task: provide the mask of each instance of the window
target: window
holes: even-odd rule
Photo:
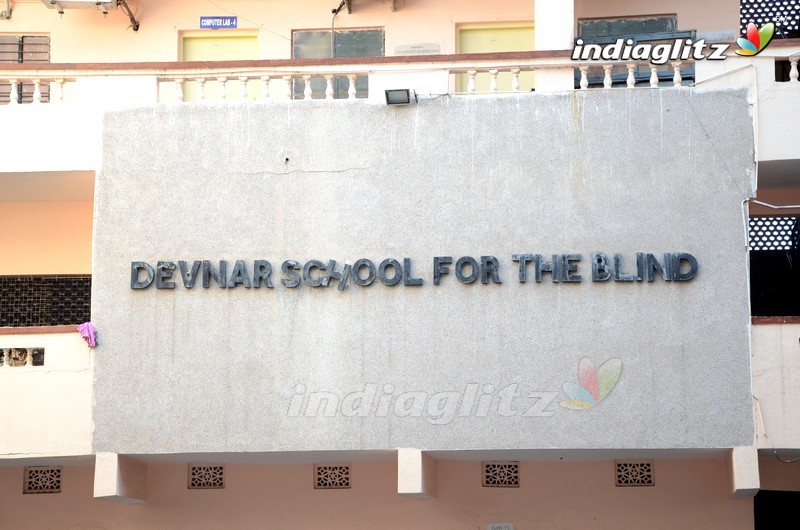
[[[578,20],[578,38],[587,43],[610,44],[621,38],[633,40],[634,44],[645,43],[653,44],[670,43],[682,38],[695,40],[695,30],[677,31],[677,15],[655,15],[636,17],[614,17]],[[666,64],[659,66],[658,73],[659,83],[671,86],[674,72],[668,61]],[[637,65],[634,71],[636,84],[648,85],[651,73],[648,65]],[[612,69],[612,84],[625,84],[628,76],[626,66],[619,66]],[[694,63],[688,63],[681,66],[681,76],[684,82],[691,82],[694,78]],[[603,85],[603,75],[589,75],[589,85]],[[575,75],[575,87],[579,87],[580,73],[576,68]]]
[[[384,29],[358,29],[356,30],[297,30],[293,32],[292,41],[292,58],[297,59],[315,59],[357,57],[384,57]],[[349,80],[345,77],[336,77],[333,82],[334,98],[343,99],[348,97]],[[322,78],[316,77],[311,79],[313,98],[325,98],[326,81]],[[368,80],[366,76],[358,76],[356,80],[356,98],[366,98],[368,94]],[[303,99],[304,84],[303,80],[295,80],[294,87],[294,98]]]
[[[800,255],[800,216],[788,215],[779,216],[752,216],[749,221],[750,294],[752,316],[800,316],[800,306],[797,301],[800,297],[800,269],[797,265]]]
[[[50,61],[50,36],[32,36],[0,35],[0,63],[46,63]],[[29,103],[33,101],[34,85],[30,83],[17,83],[17,103]],[[1,83],[0,88],[0,104],[8,104],[11,88],[7,83]],[[49,84],[45,83],[40,85],[41,101],[45,102],[49,101]]]
[[[0,276],[0,327],[16,327],[75,325],[91,320],[91,275],[34,275],[30,276]]]
[[[677,17],[673,15],[665,16],[614,18],[586,19],[578,20],[578,27],[579,37],[585,40],[603,37],[614,37],[666,32],[672,32],[677,30]]]

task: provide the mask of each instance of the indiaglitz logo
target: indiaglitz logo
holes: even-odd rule
[[[654,65],[663,65],[670,61],[703,60],[726,60],[730,45],[722,43],[707,43],[704,39],[678,38],[668,42],[653,43],[636,41],[632,38],[619,38],[610,44],[586,43],[581,39],[577,39],[571,55],[571,60],[622,61],[648,61]],[[738,38],[737,43],[740,48],[734,52],[741,56],[755,56],[768,45],[775,33],[775,23],[769,22],[758,28],[750,21],[746,30],[746,38]]]
[[[690,38],[680,38],[670,42],[653,44],[653,43],[638,43],[631,39],[618,38],[614,43],[608,44],[586,43],[581,39],[577,39],[571,56],[572,60],[618,61],[622,60],[647,61],[655,65],[663,65],[670,61],[700,60],[704,59],[713,60],[725,60],[729,44],[711,43],[706,43],[705,39],[694,40]]]
[[[471,382],[460,387],[441,389],[405,387],[391,383],[368,382],[355,389],[315,389],[304,383],[297,383],[288,393],[287,418],[329,417],[359,418],[370,417],[385,417],[421,419],[432,425],[445,425],[467,418],[501,417],[548,418],[556,413],[551,407],[556,401],[560,393],[554,390],[540,390],[526,382],[509,382],[501,384]],[[619,380],[622,370],[622,360],[618,358],[607,359],[597,370],[590,359],[582,358],[578,364],[578,383],[568,382],[563,383],[563,391],[569,399],[559,403],[562,407],[575,410],[585,410],[595,407],[609,394]]]
[[[765,24],[760,28],[756,28],[755,24],[751,22],[747,24],[746,33],[746,38],[738,38],[737,43],[741,49],[735,50],[736,54],[742,56],[754,56],[761,52],[769,44],[773,37],[775,32],[775,24],[771,22]]]
[[[622,360],[618,358],[607,359],[597,370],[591,360],[584,357],[578,363],[578,383],[572,382],[564,382],[562,389],[564,393],[569,399],[559,402],[562,407],[575,410],[584,410],[592,408],[597,405],[607,396],[617,383],[622,371]]]

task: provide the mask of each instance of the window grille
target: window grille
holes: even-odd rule
[[[91,276],[0,276],[0,327],[13,327],[46,326],[79,324],[90,320],[91,304]]]
[[[795,250],[799,248],[798,241],[800,226],[800,217],[794,216],[765,216],[761,217],[750,217],[749,222],[749,249],[753,251],[776,250]]]
[[[768,22],[773,22],[776,26],[775,38],[800,38],[800,0],[740,0],[740,33],[745,35],[747,23],[752,22],[759,27]]]
[[[50,63],[50,36],[42,36],[0,35],[0,63]],[[17,84],[17,103],[29,103],[33,101],[34,83],[17,83]],[[8,104],[12,87],[4,81],[0,86],[0,104]],[[50,92],[48,83],[40,83],[41,102],[49,101]]]

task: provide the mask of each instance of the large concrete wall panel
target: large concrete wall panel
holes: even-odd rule
[[[744,92],[634,89],[497,97],[444,97],[405,107],[329,102],[162,106],[109,113],[106,117],[103,166],[97,180],[92,317],[100,332],[95,374],[95,450],[120,453],[387,449],[410,446],[431,450],[573,448],[709,448],[751,445],[754,437],[750,384],[745,230],[742,201],[750,194],[753,159],[752,124]],[[229,276],[236,260],[269,260],[274,288],[185,288],[176,269],[176,289],[130,289],[130,262],[227,260]],[[360,258],[411,260],[413,275],[424,280],[421,286],[359,285],[287,288],[280,283],[282,261],[336,260],[339,268]],[[621,253],[626,272],[636,272],[636,253],[690,252],[699,263],[697,275],[689,281],[592,282],[591,252]],[[581,254],[579,283],[520,281],[513,254]],[[460,283],[452,271],[433,286],[433,257],[497,256],[502,284]],[[621,367],[621,375],[604,399],[581,411],[561,406],[594,381],[585,358],[602,371]]]

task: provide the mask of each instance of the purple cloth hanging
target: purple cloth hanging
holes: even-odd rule
[[[77,326],[77,329],[85,340],[90,348],[94,348],[97,344],[96,336],[96,332],[94,326],[91,322],[86,322]]]

